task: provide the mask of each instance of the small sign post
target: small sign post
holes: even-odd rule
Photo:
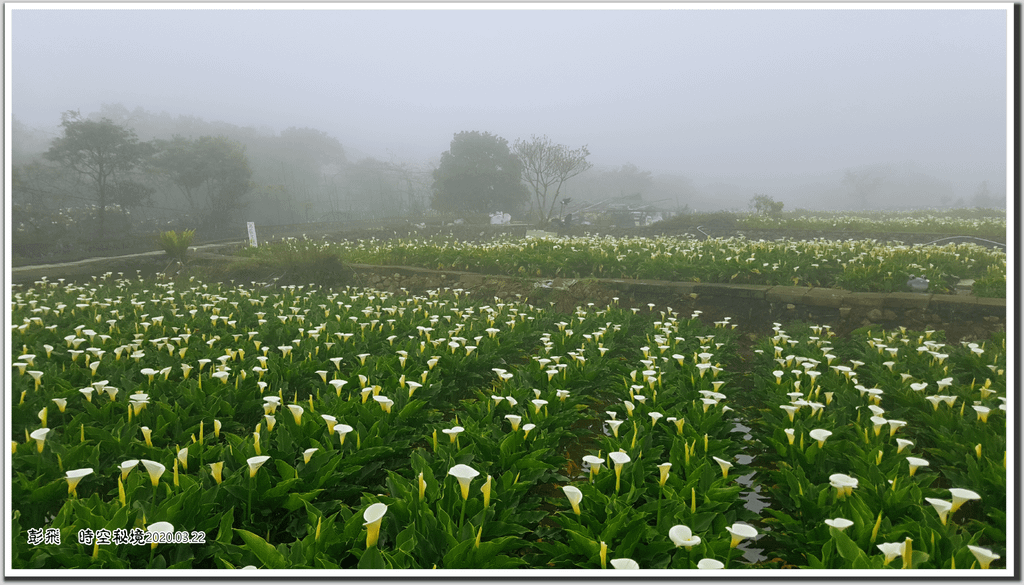
[[[257,239],[255,226],[254,222],[247,222],[247,227],[249,239],[249,243],[250,247],[257,247]]]

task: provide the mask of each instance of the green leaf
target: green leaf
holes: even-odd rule
[[[357,567],[360,569],[385,569],[390,568],[376,546],[372,546],[365,551],[364,551],[358,562]]]
[[[833,527],[829,527],[829,532],[835,540],[838,552],[842,557],[848,561],[856,561],[861,560],[867,563],[867,555],[858,547],[856,543],[841,531]]]
[[[573,545],[573,550],[577,553],[589,558],[600,554],[600,544],[596,541],[585,536],[574,530],[566,530],[565,533],[568,534]]]
[[[233,506],[222,514],[218,532],[214,540],[223,543],[228,544],[231,542],[233,535],[232,530],[234,518],[234,512],[235,508]]]
[[[410,554],[416,549],[417,541],[417,534],[413,526],[408,526],[397,535],[396,542],[396,548],[401,551]]]
[[[315,499],[318,494],[325,490],[317,489],[309,492],[301,493],[289,493],[286,500],[281,506],[289,511],[293,511],[303,507],[304,503],[308,503]]]
[[[301,480],[297,478],[294,478],[281,481],[273,488],[263,493],[260,497],[261,500],[280,497],[289,491],[290,488]]]
[[[282,553],[268,543],[261,537],[246,530],[235,528],[235,532],[240,536],[245,543],[246,547],[268,568],[275,569],[280,569],[287,568],[288,564],[286,559]]]

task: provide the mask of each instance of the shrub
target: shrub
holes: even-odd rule
[[[170,258],[184,262],[189,247],[192,243],[195,234],[195,230],[183,230],[180,235],[176,231],[171,230],[160,233],[159,242],[161,246]]]

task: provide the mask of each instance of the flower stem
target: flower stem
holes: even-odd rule
[[[253,488],[253,477],[251,474],[249,480],[249,485],[247,507],[247,518],[250,524],[252,524],[251,507],[252,494]]]
[[[465,517],[466,505],[468,501],[468,498],[465,498],[462,505],[459,523],[459,526],[460,532],[463,525],[464,517]]]
[[[659,490],[658,506],[657,511],[656,526],[656,530],[660,525],[661,512],[663,492],[663,486]]]

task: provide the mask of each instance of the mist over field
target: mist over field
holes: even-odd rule
[[[589,168],[565,181],[559,195],[579,205],[626,201],[672,211],[745,210],[756,193],[784,203],[786,209],[889,209],[1004,206],[1007,193],[1008,9],[935,4],[898,9],[877,5],[750,8],[730,5],[701,10],[692,5],[472,6],[420,7],[244,5],[238,9],[52,8],[31,4],[8,4],[11,34],[9,104],[15,204],[60,199],[65,206],[90,200],[82,176],[54,176],[55,159],[41,157],[62,134],[62,114],[77,110],[82,120],[107,119],[134,132],[139,141],[224,137],[241,149],[251,170],[251,188],[237,200],[246,218],[266,222],[298,222],[340,218],[420,217],[432,211],[436,169],[458,133],[480,132],[514,144],[543,136],[571,150],[586,147]],[[165,219],[204,209],[159,173],[133,178],[149,196],[135,208],[136,217]],[[528,221],[526,203],[513,218]]]

